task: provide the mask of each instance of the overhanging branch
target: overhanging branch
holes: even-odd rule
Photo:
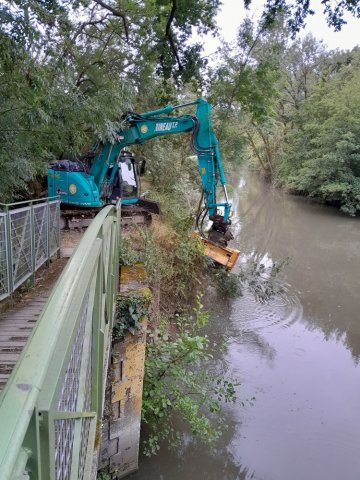
[[[183,69],[178,53],[173,37],[171,29],[171,26],[174,19],[177,8],[177,0],[172,0],[172,7],[167,23],[165,32],[165,36],[169,42],[172,51],[176,59],[178,66],[179,70],[182,71]]]
[[[127,42],[129,39],[129,32],[127,20],[125,14],[117,9],[101,0],[94,0],[95,2],[96,3],[110,12],[115,16],[120,18],[124,21],[123,22],[126,38]]]

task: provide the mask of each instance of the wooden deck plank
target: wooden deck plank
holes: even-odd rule
[[[2,325],[3,326],[17,324],[24,324],[28,322],[32,322],[30,323],[36,322],[39,317],[39,316],[36,317],[26,317],[20,318],[22,317],[12,318],[4,321],[0,321],[0,329]]]
[[[8,353],[1,353],[0,351],[0,363],[3,364],[9,365],[13,364],[17,364],[16,363],[20,355],[20,353],[12,353],[14,352]]]
[[[64,266],[66,265],[66,261],[60,260],[61,269],[58,265],[55,269],[56,274],[53,273],[49,278],[45,278],[39,283],[37,292],[35,290],[13,302],[12,307],[0,313],[0,394],[6,384],[32,332],[47,302],[53,287]]]
[[[0,327],[0,335],[3,334],[5,334],[10,331],[20,331],[24,329],[33,329],[36,322],[27,323],[29,322],[26,323],[9,325],[1,326]]]
[[[0,332],[0,340],[3,341],[13,341],[11,340],[15,337],[18,339],[26,339],[29,337],[28,332],[22,332],[16,331],[15,334],[10,332]]]
[[[0,351],[4,350],[2,349],[12,348],[23,347],[26,343],[26,341],[25,340],[21,341],[17,340],[13,341],[7,340],[9,341],[1,341],[1,338],[0,340]]]
[[[0,323],[0,330],[11,327],[17,328],[21,328],[23,326],[28,326],[33,327],[34,325],[38,320],[39,319],[25,319],[27,320],[20,321],[20,320],[12,322]]]
[[[36,323],[42,312],[47,301],[46,297],[42,296],[38,298],[20,306],[16,306],[4,314],[0,315],[0,392],[4,389],[9,378],[29,338]]]
[[[17,314],[11,317],[5,318],[7,319],[2,319],[0,320],[0,324],[4,322],[7,322],[19,319],[31,319],[38,318],[41,313],[43,309],[42,308],[36,313],[31,313],[27,314],[25,313]]]

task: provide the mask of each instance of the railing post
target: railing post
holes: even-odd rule
[[[103,261],[102,248],[99,256],[96,276],[95,291],[93,310],[93,316],[92,320],[93,324],[92,353],[92,363],[93,367],[92,372],[92,404],[100,419],[101,418],[103,390],[103,373],[102,369],[104,350],[104,333],[102,330],[102,317],[104,313],[103,288],[104,290],[103,277],[104,273],[103,268]]]
[[[59,259],[61,255],[61,248],[60,250],[61,244],[61,230],[60,225],[61,219],[60,200],[57,200],[57,206],[58,220],[57,224],[58,236],[58,243],[57,258]]]
[[[6,225],[6,244],[8,272],[8,275],[9,293],[12,300],[14,288],[13,281],[13,266],[12,255],[11,232],[11,223],[9,207],[7,206],[5,207],[6,215],[5,219]]]
[[[31,249],[31,264],[32,268],[31,283],[33,287],[35,284],[35,271],[36,267],[35,250],[36,252],[35,245],[35,219],[34,206],[32,201],[30,201],[30,231],[31,243],[30,241]]]
[[[121,233],[121,200],[119,199],[116,205],[115,215],[116,221],[116,228],[115,237],[116,241],[115,244],[115,255],[114,262],[117,267],[117,271],[115,273],[115,278],[114,291],[116,295],[119,290],[120,265],[120,255]]]
[[[47,245],[46,243],[47,250],[47,254],[46,252],[47,257],[46,264],[48,268],[50,265],[50,205],[48,197],[46,201],[47,215]]]

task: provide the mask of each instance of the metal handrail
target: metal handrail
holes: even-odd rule
[[[34,474],[29,478],[71,478],[54,474],[62,466],[55,465],[56,448],[63,448],[56,443],[57,422],[84,422],[87,418],[91,419],[86,457],[80,459],[72,471],[85,461],[81,471],[91,469],[91,446],[94,442],[96,424],[102,413],[103,371],[106,354],[105,346],[111,330],[113,305],[118,283],[118,259],[120,216],[119,207],[108,206],[97,215],[87,230],[65,269],[58,280],[30,338],[0,398],[0,480],[13,479],[20,462],[24,465],[21,475],[28,471]],[[83,344],[79,350],[81,354],[77,360],[86,371],[79,370],[79,385],[86,381],[85,376],[90,374],[93,388],[91,399],[83,399],[82,413],[77,411],[84,391],[78,392],[75,411],[64,408],[59,402],[61,388],[67,380],[68,373],[73,371],[68,367],[83,333]],[[83,448],[79,435],[81,423],[69,423],[74,445],[80,453]]]
[[[60,197],[49,197],[9,204],[0,204],[0,301],[13,295],[15,289],[29,279],[33,285],[35,281],[35,273],[45,262],[49,265],[50,257],[55,254],[60,255]]]
[[[1,203],[0,201],[0,208],[4,209],[5,210],[9,207],[15,207],[19,205],[29,204],[33,204],[39,202],[50,201],[59,200],[61,196],[52,196],[48,197],[43,197],[35,199],[27,200],[18,202],[6,203]]]

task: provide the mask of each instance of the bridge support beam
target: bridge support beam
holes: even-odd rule
[[[112,342],[111,359],[107,383],[102,431],[100,465],[101,470],[108,473],[116,479],[122,478],[138,469],[138,463],[143,383],[146,341],[147,321],[146,315],[141,315],[141,321],[137,327],[126,331],[122,338],[116,338],[117,327],[116,322],[124,321],[118,313],[114,324],[114,333]],[[151,293],[147,286],[146,272],[142,266],[138,265],[134,267],[121,267],[119,302],[125,303],[134,297],[144,299],[144,305],[150,305]]]

